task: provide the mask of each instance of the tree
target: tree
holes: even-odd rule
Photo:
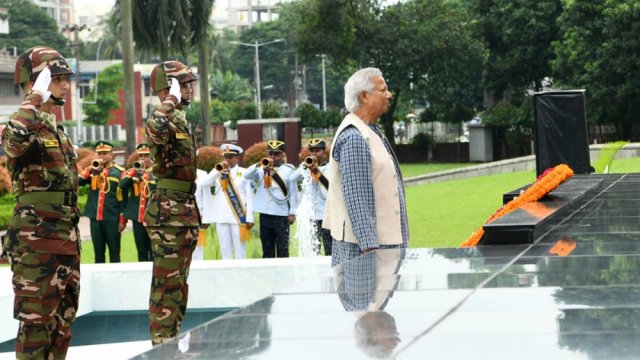
[[[553,45],[556,56],[553,62],[554,80],[564,88],[586,88],[587,111],[590,120],[598,124],[613,123],[617,125],[619,137],[626,140],[632,137],[632,125],[638,122],[636,105],[640,99],[640,69],[636,66],[640,61],[640,29],[637,24],[640,23],[640,3],[636,1],[616,1],[592,2],[581,0],[576,0],[568,3],[565,11],[559,19],[562,38]]]
[[[210,87],[212,91],[216,91],[216,97],[222,101],[227,102],[244,100],[248,100],[252,99],[253,90],[248,81],[236,74],[229,71],[223,73],[219,70],[217,70],[210,76]]]
[[[264,119],[267,119],[282,118],[284,114],[283,113],[282,107],[275,101],[266,101],[261,103],[262,109],[262,115]]]
[[[279,98],[286,100],[291,109],[295,108],[295,88],[293,82],[295,75],[295,54],[287,41],[259,47],[260,82],[262,87],[272,84],[273,88],[268,95],[265,91],[265,100],[270,98],[275,99]],[[282,21],[277,20],[258,24],[244,31],[240,38],[241,42],[253,44],[255,42],[262,43],[279,39],[287,39],[287,32]],[[237,45],[233,55],[233,71],[247,79],[253,79],[255,85],[256,78],[255,73],[255,47]]]
[[[97,82],[101,85],[98,88],[97,99],[95,96],[94,84],[90,93],[84,100],[84,105],[83,110],[87,117],[85,121],[87,123],[97,125],[106,125],[112,116],[110,111],[120,108],[121,104],[119,98],[119,91],[124,90],[124,85],[123,64],[114,64],[103,69],[98,76]]]
[[[123,52],[121,40],[121,31],[120,24],[114,13],[113,9],[100,21],[98,27],[102,34],[99,40],[94,42],[89,42],[84,45],[82,49],[82,59],[103,59],[122,59],[123,55]]]
[[[309,128],[311,131],[311,135],[313,138],[313,129],[319,127],[324,127],[323,121],[324,119],[321,111],[311,104],[307,103],[301,105],[296,109],[295,114],[296,117],[300,118],[302,127],[305,128]]]
[[[473,10],[476,16],[479,31],[487,46],[488,54],[484,65],[485,73],[483,82],[489,96],[486,100],[489,107],[503,99],[509,100],[510,94],[518,97],[527,89],[540,90],[544,79],[551,75],[550,61],[554,56],[551,45],[553,41],[559,39],[560,34],[556,19],[562,12],[562,0],[523,0],[519,1],[505,0],[479,0],[474,2]]]
[[[66,39],[59,31],[55,20],[48,16],[43,10],[36,6],[31,1],[23,0],[0,0],[0,6],[8,8],[9,26],[10,30],[9,34],[0,34],[0,47],[9,48],[15,47],[18,54],[34,46],[43,45],[49,46],[59,51],[64,55],[69,55],[72,51],[66,51]]]
[[[483,46],[473,35],[472,20],[466,10],[459,3],[442,0],[426,1],[407,1],[384,7],[382,1],[368,0],[340,0],[333,2],[306,0],[299,7],[303,21],[295,26],[294,44],[297,51],[308,57],[321,53],[328,54],[335,62],[348,66],[354,63],[359,67],[374,66],[380,68],[394,97],[386,114],[382,116],[381,120],[388,138],[393,143],[393,122],[395,109],[401,96],[413,97],[418,96],[426,98],[438,113],[447,118],[451,117],[452,104],[458,102],[471,109],[478,104],[480,87]],[[420,91],[411,91],[414,84]]]
[[[211,53],[210,62],[210,68],[225,73],[233,68],[233,62],[232,57],[236,46],[231,43],[233,41],[237,41],[238,37],[237,33],[231,29],[225,28],[219,33],[210,33],[209,40]]]

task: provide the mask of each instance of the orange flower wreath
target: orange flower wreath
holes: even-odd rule
[[[553,168],[546,170],[543,174],[538,177],[537,181],[519,195],[496,211],[485,223],[489,223],[499,218],[520,207],[527,202],[533,202],[538,200],[555,189],[563,182],[573,176],[573,171],[565,164],[561,164]],[[465,242],[461,244],[461,247],[467,247],[476,246],[484,234],[482,226],[470,236]]]

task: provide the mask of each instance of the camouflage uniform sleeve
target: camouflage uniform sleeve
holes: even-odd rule
[[[29,141],[29,137],[39,129],[46,125],[37,118],[37,112],[42,102],[42,96],[40,92],[34,91],[25,98],[18,110],[12,117],[2,133],[2,145],[3,149],[8,156],[12,158],[21,156],[31,145],[33,141]]]
[[[160,107],[154,111],[154,112],[149,118],[146,125],[148,137],[148,139],[154,143],[162,145],[166,144],[168,140],[168,128],[169,120],[167,115],[174,110],[178,102],[176,97],[172,95],[168,95],[163,101]]]

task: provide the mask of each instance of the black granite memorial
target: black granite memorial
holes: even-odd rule
[[[538,176],[548,169],[564,163],[568,165],[577,174],[587,174],[593,172],[590,164],[588,135],[587,130],[584,90],[574,90],[570,91],[551,91],[534,93],[535,138],[536,170]]]
[[[597,176],[594,188],[581,181],[568,186],[583,186],[590,190],[581,199],[572,201],[578,206],[561,217],[546,221],[544,232],[534,231],[531,243],[516,245],[481,245],[475,248],[409,249],[398,267],[395,261],[388,264],[397,276],[384,284],[372,282],[371,271],[355,271],[354,276],[362,276],[363,286],[335,286],[336,274],[348,270],[339,267],[287,289],[277,291],[273,295],[250,306],[224,315],[190,332],[190,341],[177,339],[138,356],[137,359],[221,359],[240,358],[263,359],[365,359],[369,358],[424,359],[640,359],[640,174]],[[358,323],[364,313],[347,311],[343,303],[345,296],[355,299],[376,298],[385,302],[384,308],[370,313],[373,327],[364,328]],[[379,250],[358,260],[363,261],[387,250]],[[564,251],[556,251],[559,245],[565,244]]]

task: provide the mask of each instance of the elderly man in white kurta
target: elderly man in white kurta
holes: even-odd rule
[[[253,201],[253,190],[250,182],[244,178],[245,168],[238,166],[239,156],[243,151],[241,147],[231,144],[224,144],[220,147],[223,151],[224,161],[217,165],[209,174],[198,181],[198,185],[206,192],[213,194],[213,206],[205,206],[202,213],[203,223],[215,223],[222,257],[224,259],[233,259],[234,251],[236,259],[246,259],[246,242],[250,237],[250,230],[254,222],[252,205]]]

